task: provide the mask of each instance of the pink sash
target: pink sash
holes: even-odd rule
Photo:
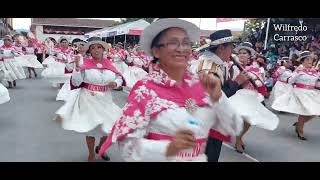
[[[207,141],[207,138],[199,138],[201,139],[196,139],[196,145],[193,149],[192,152],[180,152],[175,156],[178,157],[183,158],[187,158],[199,156],[199,155],[204,154],[205,150],[205,146]],[[168,140],[172,141],[174,138],[174,137],[166,135],[164,135],[156,133],[149,133],[146,138],[148,139],[155,140]]]
[[[295,86],[294,87],[306,89],[317,89],[315,86],[302,84],[300,83],[295,83]]]
[[[108,91],[108,86],[96,85],[87,83],[83,83],[82,86],[83,88],[93,91],[105,92]]]

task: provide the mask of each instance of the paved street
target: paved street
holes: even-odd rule
[[[69,131],[63,130],[58,123],[52,120],[55,117],[54,112],[64,103],[55,101],[58,90],[42,79],[31,79],[21,80],[17,82],[17,88],[9,90],[11,99],[10,102],[0,105],[0,161],[5,162],[11,161],[15,162],[19,161],[44,162],[48,161],[53,162],[85,162],[87,159],[87,149],[84,135]],[[280,120],[280,126],[274,131],[267,131],[256,127],[252,127],[245,137],[244,142],[246,146],[246,154],[240,154],[231,149],[232,145],[224,145],[221,154],[220,161],[225,162],[252,162],[256,160],[264,162],[289,161],[320,161],[320,153],[318,153],[320,148],[320,122],[318,117],[306,125],[305,132],[308,141],[302,141],[297,138],[292,125],[295,121],[297,117],[295,115],[283,114],[279,114]],[[121,108],[126,101],[127,93],[123,92],[114,91],[115,101]],[[122,161],[118,153],[116,146],[111,148],[110,155],[112,161],[117,162]],[[103,160],[98,161],[103,163]]]

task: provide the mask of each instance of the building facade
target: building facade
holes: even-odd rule
[[[6,35],[11,35],[14,31],[12,27],[12,18],[0,18],[0,38],[4,37]]]
[[[65,37],[71,42],[76,39],[85,40],[85,34],[89,32],[107,27],[112,26],[116,23],[116,21],[108,20],[81,19],[71,18],[32,18],[31,23],[31,30],[40,41],[44,41],[47,37],[58,41],[61,36]]]

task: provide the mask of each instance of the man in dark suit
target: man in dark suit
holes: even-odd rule
[[[217,74],[221,80],[222,84],[222,89],[228,98],[229,97],[235,94],[238,90],[242,88],[241,85],[245,83],[249,80],[249,75],[245,72],[240,73],[233,81],[229,74],[229,70],[227,62],[229,61],[233,51],[235,47],[233,37],[230,30],[218,30],[210,35],[211,42],[199,59],[199,63],[197,70],[199,72],[205,70],[209,70],[214,67],[214,68],[218,67],[219,71]],[[222,142],[224,141],[231,142],[231,136],[226,136],[215,130],[211,128],[209,135],[209,137],[206,149],[206,153],[208,158],[208,162],[218,162],[221,150]]]

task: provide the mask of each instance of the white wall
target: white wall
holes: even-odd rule
[[[55,39],[57,42],[61,36],[67,37],[66,38],[70,41],[68,42],[72,42],[72,40],[78,38],[84,40],[85,40],[85,36],[83,35],[72,35],[56,34],[44,34],[43,31],[43,26],[36,26],[35,33],[36,38],[41,41],[44,41],[47,37],[51,37]]]

